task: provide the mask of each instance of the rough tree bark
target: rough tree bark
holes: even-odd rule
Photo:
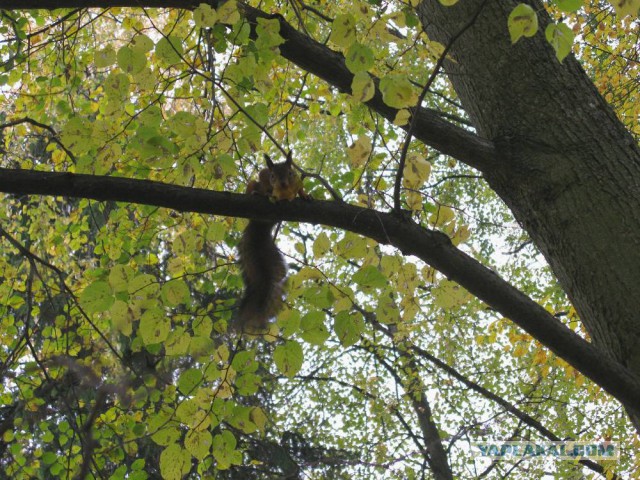
[[[542,33],[550,21],[542,5],[536,1],[529,2],[541,20],[538,34],[512,45],[506,28],[508,15],[518,2],[510,0],[466,0],[445,8],[436,0],[421,2],[418,10],[422,23],[430,38],[445,44],[482,8],[474,24],[453,42],[445,68],[464,107],[480,135],[494,142],[498,161],[482,171],[491,186],[505,202],[544,255],[579,314],[594,342],[613,358],[640,376],[640,189],[640,148],[606,103],[572,55],[560,65]]]

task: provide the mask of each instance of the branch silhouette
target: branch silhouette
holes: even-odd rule
[[[492,308],[515,323],[575,368],[598,384],[623,403],[637,405],[640,398],[640,381],[622,365],[609,358],[598,349],[565,326],[542,307],[500,277],[494,272],[454,246],[446,235],[425,228],[402,216],[333,201],[295,201],[273,203],[262,197],[178,186],[159,182],[105,176],[23,170],[0,168],[0,191],[18,195],[48,195],[91,199],[99,201],[115,201],[169,208],[177,211],[279,221],[291,221],[320,224],[350,231],[398,248],[403,254],[416,256],[465,288]]]

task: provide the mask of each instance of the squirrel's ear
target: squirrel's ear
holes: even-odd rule
[[[274,165],[270,157],[266,154],[264,154],[264,156],[266,163],[268,167],[269,168],[273,168]]]
[[[285,163],[290,165],[291,163],[292,165],[292,151],[289,151],[287,154],[286,162]]]

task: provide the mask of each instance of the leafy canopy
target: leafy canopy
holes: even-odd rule
[[[521,426],[494,397],[511,404],[563,438],[588,430],[592,438],[628,438],[629,427],[622,412],[581,375],[433,268],[353,233],[307,225],[282,224],[277,239],[290,265],[287,306],[264,337],[241,339],[228,331],[242,286],[235,252],[245,220],[177,212],[140,205],[49,197],[5,196],[0,214],[0,351],[2,366],[0,468],[11,478],[68,478],[89,472],[96,478],[240,477],[261,471],[285,476],[300,469],[310,476],[414,478],[426,467],[423,397],[444,440],[449,443],[452,470],[478,475],[483,465],[470,463],[463,439],[508,438]],[[418,2],[259,2],[263,12],[277,12],[296,28],[342,54],[353,77],[350,93],[341,93],[282,58],[279,18],[260,18],[253,30],[233,0],[216,9],[202,3],[195,11],[115,8],[107,10],[2,11],[2,167],[120,176],[239,193],[261,167],[262,153],[293,149],[297,164],[309,173],[307,188],[316,199],[331,198],[321,179],[349,203],[385,210],[393,203],[393,189],[409,114],[444,47],[423,34],[414,8]],[[448,234],[454,243],[495,269],[577,331],[581,331],[575,312],[512,217],[473,170],[414,141],[408,148],[401,186],[403,205],[417,221]],[[629,127],[638,135],[638,62],[629,62],[638,0],[615,3],[616,19],[608,5],[571,0],[547,6],[564,19],[543,32],[561,61],[571,52],[579,56],[595,82]],[[469,125],[447,80],[438,76],[424,102],[459,125]],[[515,43],[537,33],[537,13],[528,5],[520,4],[505,25]],[[378,85],[385,104],[400,110],[391,125],[365,106]],[[546,465],[534,462],[508,469],[515,478],[534,478]],[[638,474],[638,460],[625,455],[615,469]],[[560,475],[575,475],[575,465],[555,465]]]

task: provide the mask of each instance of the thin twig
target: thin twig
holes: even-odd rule
[[[416,114],[429,90],[440,70],[449,51],[460,36],[474,24],[488,0],[484,0],[470,20],[456,34],[452,36],[439,58],[429,78],[421,92],[414,110],[402,149],[394,189],[393,200],[394,198],[394,212],[401,213],[400,192],[405,164],[407,154],[417,120]]]

